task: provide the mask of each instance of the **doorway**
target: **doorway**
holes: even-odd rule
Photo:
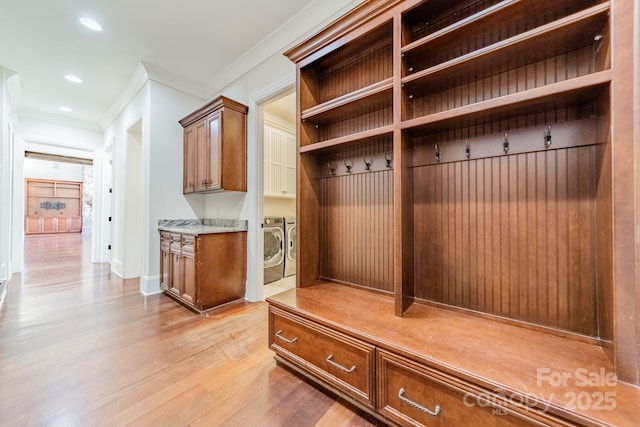
[[[295,287],[296,279],[296,193],[296,127],[295,123],[296,105],[296,93],[291,90],[280,94],[264,103],[262,107],[263,152],[264,156],[263,177],[263,204],[264,226],[263,230],[264,252],[264,281],[263,294],[265,298]],[[273,238],[277,235],[282,238]]]

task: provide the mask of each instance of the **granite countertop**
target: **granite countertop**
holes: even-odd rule
[[[193,235],[234,232],[246,232],[248,227],[246,220],[216,219],[193,219],[187,220],[178,219],[174,220],[158,220],[158,230],[177,233]]]

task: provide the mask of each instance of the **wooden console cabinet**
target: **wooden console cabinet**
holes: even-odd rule
[[[247,127],[246,118],[248,107],[225,97],[221,96],[179,121],[184,128],[183,193],[204,193],[220,191],[232,191],[247,192]]]
[[[161,287],[167,294],[199,312],[244,297],[246,277],[246,232],[233,232],[192,235],[160,231],[160,257]]]
[[[297,187],[298,269],[296,289],[270,298],[270,345],[279,360],[386,422],[401,425],[636,425],[640,408],[640,349],[636,229],[640,215],[633,198],[640,184],[635,165],[640,109],[632,94],[640,90],[637,30],[637,0],[562,0],[554,3],[528,0],[368,0],[286,54],[297,65],[298,157]],[[585,374],[600,381],[581,382]]]
[[[25,182],[25,234],[37,234],[81,232],[83,227],[82,210],[83,186],[82,182],[50,180],[27,178]]]

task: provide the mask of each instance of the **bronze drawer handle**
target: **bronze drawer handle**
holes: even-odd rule
[[[404,388],[400,388],[398,393],[398,397],[404,402],[411,406],[420,410],[432,416],[436,416],[440,413],[441,409],[440,405],[436,405],[433,411],[411,400],[404,396],[405,390]]]
[[[295,343],[298,339],[298,337],[294,337],[293,339],[288,339],[282,335],[282,330],[278,330],[275,334],[275,336],[288,343]]]
[[[349,373],[353,372],[356,368],[356,365],[354,365],[350,368],[347,368],[333,361],[333,354],[331,354],[327,357],[326,361],[333,366],[345,372]]]

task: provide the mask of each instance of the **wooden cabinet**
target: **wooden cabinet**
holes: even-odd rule
[[[58,233],[82,232],[82,182],[77,182],[35,179],[25,179],[25,234]]]
[[[265,120],[264,131],[264,195],[268,197],[295,198],[296,166],[296,142],[295,133],[277,124]]]
[[[623,197],[640,186],[632,159],[638,158],[633,135],[640,134],[636,118],[640,108],[630,94],[638,90],[636,44],[633,0],[563,0],[559,2],[369,0],[286,53],[297,66],[298,153],[297,210],[299,272],[293,298],[277,308],[334,328],[395,355],[377,361],[376,377],[397,384],[411,372],[424,374],[409,398],[429,406],[430,395],[445,397],[462,380],[492,394],[491,385],[505,385],[520,398],[533,392],[531,366],[565,366],[575,370],[588,365],[593,372],[614,370],[619,391],[625,382],[638,386],[640,375],[637,320],[640,311],[627,297],[638,293],[636,230],[640,216],[633,202]],[[452,375],[443,385],[426,369],[442,341],[390,339],[389,330],[405,336],[408,323],[428,335],[448,330],[429,314],[429,307],[439,307],[476,318],[475,323],[442,339],[467,342],[464,353],[444,352],[435,369]],[[505,349],[537,342],[529,351],[540,354],[551,343],[555,351],[523,367],[523,355],[509,362],[519,368],[506,377],[498,369],[474,367],[474,358],[493,347],[490,357],[498,367],[506,364],[504,350],[470,338],[467,329],[490,341],[493,322],[511,326],[502,333],[520,340],[503,342]],[[631,424],[629,406],[619,401],[616,411],[555,408],[567,404],[545,396],[538,403],[551,406],[555,415],[548,423],[537,411],[525,416],[527,421],[554,424]],[[386,401],[374,414],[407,426],[427,422],[415,412],[400,410],[405,402],[394,391],[378,388],[377,402]],[[371,306],[337,319],[333,315],[371,291],[392,304],[378,304],[394,316],[383,324],[376,321],[386,314]],[[329,303],[327,295],[334,287],[359,289],[355,295]],[[418,366],[395,371],[396,356],[410,358]],[[313,299],[308,312],[295,309],[303,293]],[[456,408],[453,412],[482,419],[481,409]],[[577,392],[569,386],[545,394]],[[296,368],[318,379],[302,362]],[[414,323],[416,312],[424,314],[422,322]],[[539,333],[549,339],[536,342]]]
[[[179,121],[184,129],[183,194],[222,191],[235,191],[246,192],[246,156],[247,136],[246,121],[247,107],[230,99],[221,96]]]
[[[231,232],[191,235],[160,231],[160,255],[161,287],[165,293],[197,311],[201,311],[238,299],[244,298],[246,277],[246,232]]]

